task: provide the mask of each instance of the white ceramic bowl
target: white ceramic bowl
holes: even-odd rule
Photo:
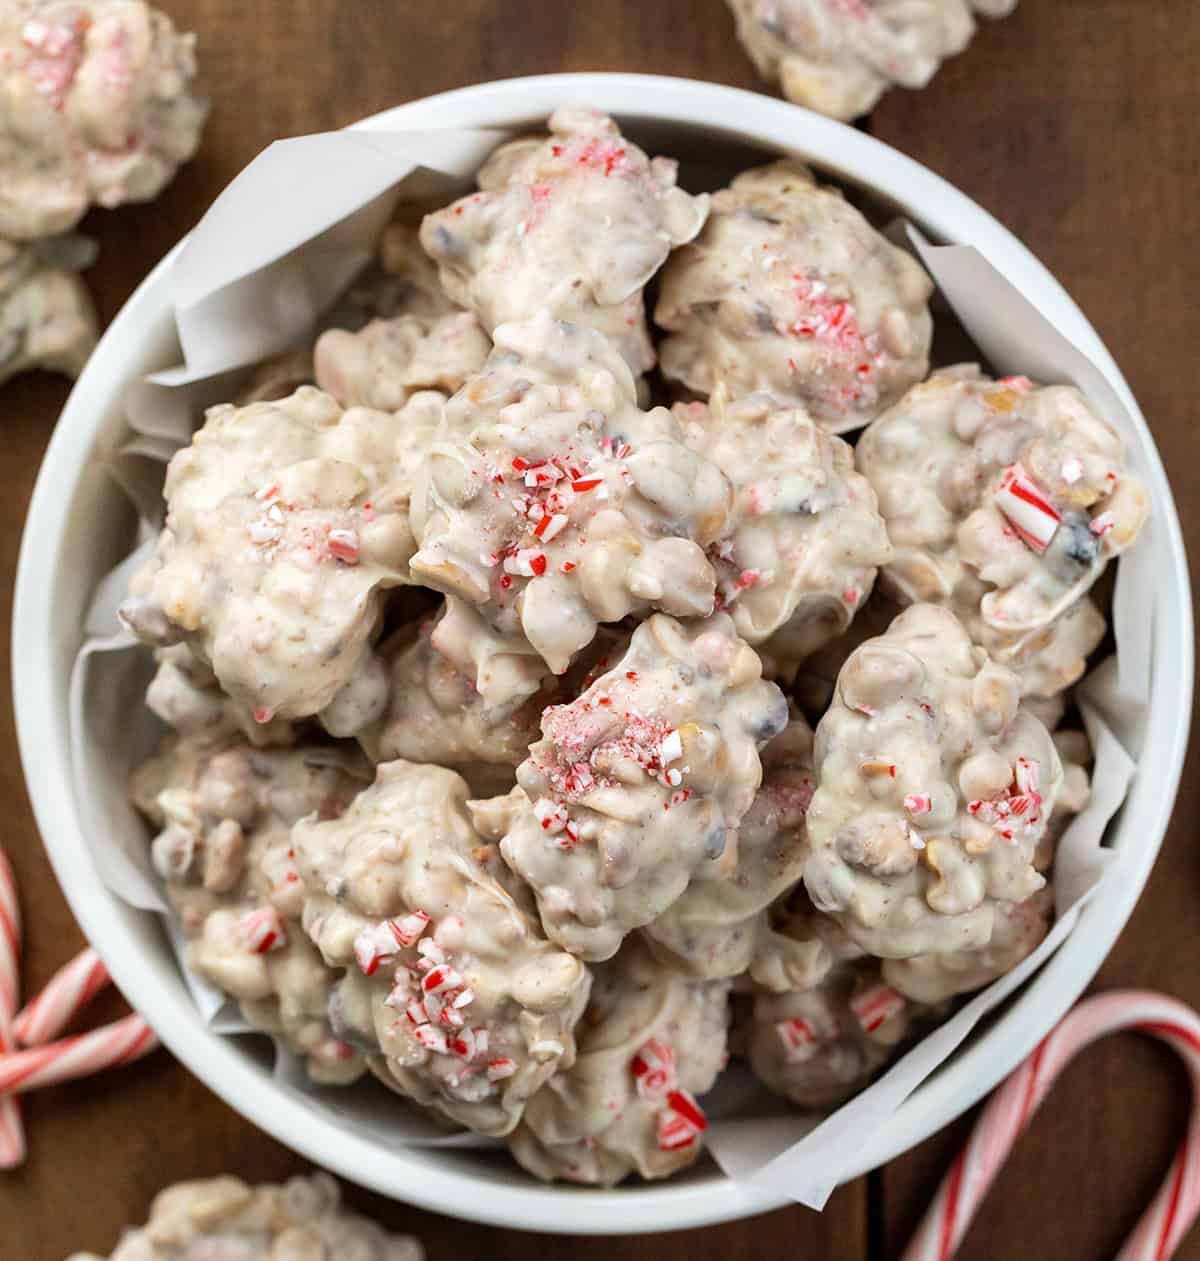
[[[96,581],[129,546],[129,515],[95,459],[120,430],[119,392],[134,375],[166,364],[174,353],[167,270],[172,254],[153,270],[106,332],[64,409],[35,489],[21,551],[13,625],[16,715],[26,778],[44,841],[73,910],[127,998],[147,1017],[175,1055],[241,1114],[305,1156],[379,1192],[455,1216],[527,1229],[574,1233],[627,1233],[697,1226],[771,1209],[780,1199],[732,1183],[709,1163],[670,1183],[601,1190],[541,1186],[499,1153],[386,1147],[345,1129],[325,1108],[281,1091],[246,1039],[222,1038],[203,1028],[155,918],[124,905],[98,882],[73,796],[67,725],[67,683],[86,601]],[[479,85],[405,105],[359,123],[364,128],[537,124],[563,101],[589,102],[612,113],[651,149],[696,158],[741,147],[744,166],[759,152],[792,151],[844,182],[865,186],[941,240],[972,243],[1039,304],[1056,325],[1097,363],[1145,427],[1128,388],[1096,332],[1057,282],[1015,238],[981,208],[932,173],[865,134],[773,99],[706,83],[641,76],[580,74],[542,77]],[[904,1104],[886,1130],[869,1136],[854,1175],[882,1164],[960,1115],[1017,1065],[1068,1008],[1093,976],[1126,921],[1146,880],[1168,821],[1186,746],[1191,704],[1193,637],[1187,570],[1176,511],[1161,463],[1152,453],[1147,474],[1157,525],[1153,693],[1140,770],[1123,811],[1109,830],[1112,845],[1130,848],[1129,878],[1092,902],[1066,944],[1024,991]]]

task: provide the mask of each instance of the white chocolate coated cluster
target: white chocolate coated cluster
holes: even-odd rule
[[[589,328],[558,322],[545,313],[532,320],[496,330],[496,347],[484,371],[465,385],[446,405],[444,426],[428,452],[411,519],[420,546],[411,563],[414,579],[471,605],[517,656],[532,650],[554,674],[565,673],[574,655],[591,643],[599,625],[656,609],[678,616],[704,617],[714,609],[715,575],[705,551],[725,530],[732,498],[730,483],[716,466],[683,444],[680,427],[667,409],[639,410],[629,370],[609,342]]]
[[[1013,672],[991,663],[947,609],[917,604],[898,617],[884,635],[853,652],[839,676],[836,698],[817,728],[815,762],[819,785],[807,815],[811,855],[805,869],[805,884],[817,909],[836,918],[853,941],[870,954],[889,959],[976,948],[990,942],[997,903],[1024,901],[1044,885],[1033,859],[1062,783],[1062,764],[1047,730],[1020,706],[1020,684]]]
[[[515,1127],[529,1097],[574,1056],[573,1030],[587,1000],[590,978],[586,967],[542,937],[524,892],[506,871],[495,848],[480,837],[467,815],[468,784],[451,770],[398,760],[379,766],[374,785],[359,795],[341,818],[325,822],[310,817],[293,828],[292,841],[305,893],[304,926],[328,964],[348,970],[336,998],[336,1025],[367,1052],[373,1068],[388,1085],[482,1134],[504,1135]]]
[[[933,284],[914,258],[889,243],[836,189],[818,184],[809,170],[792,159],[745,171],[713,197],[712,212],[700,237],[674,254],[663,271],[654,320],[670,333],[659,347],[663,374],[698,394],[708,395],[722,382],[735,398],[758,392],[771,394],[782,407],[803,407],[824,428],[837,433],[864,426],[927,374],[932,327],[928,304]]]
[[[0,383],[22,372],[38,368],[75,377],[94,348],[98,333],[96,316],[92,301],[78,274],[78,268],[89,264],[95,252],[90,242],[78,237],[64,237],[25,246],[0,239]]]
[[[836,963],[817,985],[778,993],[756,987],[746,1040],[748,1056],[753,1073],[771,1090],[803,1108],[833,1108],[863,1089],[912,1031],[913,1022],[924,1012],[881,979],[878,960]]]
[[[1047,696],[1074,683],[1105,629],[1099,611],[1083,600],[1109,560],[1134,542],[1147,516],[1147,493],[1128,467],[1119,436],[1074,387],[1038,387],[1022,376],[994,382],[971,364],[937,372],[871,425],[856,447],[857,466],[873,485],[896,552],[880,578],[901,600],[945,603],[954,609],[988,653],[1026,676],[1028,691]]]
[[[208,105],[195,95],[194,36],[178,34],[167,16],[139,0],[100,0],[90,3],[62,0],[7,0],[0,12],[0,237],[29,241],[73,228],[91,204],[107,207],[153,199],[196,150]]]
[[[388,705],[377,727],[360,734],[360,739],[375,763],[401,758],[428,762],[457,770],[481,797],[507,791],[515,781],[515,770],[538,737],[541,711],[550,700],[554,689],[542,689],[513,710],[491,711],[469,676],[433,646],[436,623],[430,621],[402,628],[380,648],[388,670]]]
[[[1017,0],[728,0],[737,22],[738,37],[762,76],[779,85],[788,100],[847,122],[869,111],[893,84],[916,90],[926,86],[946,58],[964,51],[977,29],[971,10],[994,19],[1010,14]]]
[[[622,658],[570,704],[549,707],[542,716],[542,737],[516,772],[520,790],[507,800],[511,814],[501,847],[505,862],[533,888],[547,935],[584,960],[611,958],[628,932],[651,923],[679,899],[694,880],[730,876],[737,870],[737,827],[753,801],[763,775],[758,750],[782,730],[788,719],[787,703],[777,687],[762,680],[759,658],[737,635],[725,614],[687,625],[659,613],[637,628]]]
[[[384,590],[407,581],[413,545],[408,516],[412,480],[428,435],[439,420],[443,399],[435,393],[418,394],[397,414],[340,408],[330,396],[306,386],[280,402],[212,408],[191,444],[172,459],[166,479],[167,521],[153,557],[133,581],[121,615],[139,638],[161,645],[185,639],[212,668],[223,689],[262,723],[319,714],[332,733],[349,736],[379,715],[386,698],[386,678],[371,646]]]
[[[697,978],[732,978],[751,970],[757,956],[773,955],[775,969],[794,970],[795,964],[772,938],[767,909],[799,883],[808,855],[805,819],[816,786],[812,768],[813,734],[806,721],[796,713],[786,728],[762,749],[763,780],[755,798],[738,825],[736,870],[730,873],[718,867],[702,868],[679,898],[643,930],[652,950],[678,971]],[[808,972],[808,958],[800,960],[801,972]],[[760,957],[755,967],[767,967]]]
[[[718,580],[718,606],[730,614],[741,637],[756,646],[778,635],[776,646],[786,643],[794,662],[844,632],[873,587],[878,566],[891,559],[892,550],[869,483],[854,470],[853,452],[846,443],[817,426],[802,408],[779,408],[768,395],[752,395],[734,402],[720,386],[707,406],[701,402],[675,405],[688,445],[717,465],[733,484],[735,497],[729,528],[710,550]]]
[[[162,721],[197,747],[221,744],[236,736],[257,747],[282,747],[294,744],[297,737],[294,724],[277,717],[265,723],[255,721],[251,713],[223,692],[213,671],[185,644],[180,643],[155,650],[156,670],[146,692],[145,703]]]
[[[991,940],[977,948],[882,961],[884,979],[909,999],[933,1005],[983,987],[1012,970],[1042,942],[1054,917],[1054,894],[1049,883],[1022,903],[997,903]],[[1083,731],[1055,731],[1053,740],[1063,765],[1063,783],[1033,859],[1035,869],[1044,874],[1051,872],[1057,843],[1073,818],[1085,807],[1091,794],[1087,766],[1091,761],[1090,743]]]
[[[343,1085],[363,1074],[364,1057],[330,1028],[327,1004],[339,974],[325,965],[300,928],[303,891],[291,853],[290,826],[310,812],[327,819],[338,816],[368,779],[360,761],[342,751],[311,747],[283,751],[256,749],[235,739],[217,743],[170,737],[157,755],[136,771],[130,788],[136,805],[160,829],[151,845],[151,859],[188,941],[187,962],[202,978],[237,1000],[246,1019],[259,1030],[276,1035],[305,1060],[313,1080]]]
[[[521,1125],[509,1136],[509,1148],[520,1164],[540,1179],[612,1186],[636,1171],[644,1179],[662,1179],[695,1162],[701,1152],[707,1120],[696,1098],[710,1090],[725,1063],[729,981],[693,981],[660,964],[633,938],[611,960],[595,967],[592,995],[578,1030],[578,1053],[574,1065],[556,1074],[529,1102]]]
[[[694,197],[676,187],[676,163],[664,158],[651,158],[623,138],[615,123],[596,109],[567,105],[550,117],[550,137],[519,140],[500,147],[479,172],[479,191],[425,218],[420,241],[438,265],[443,286],[454,302],[475,314],[487,330],[546,311],[556,317],[593,328],[611,339],[636,375],[649,369],[656,361],[645,322],[643,288],[674,247],[695,237],[705,220],[709,201],[705,195]]]
[[[146,1225],[127,1231],[108,1261],[424,1261],[425,1252],[415,1237],[390,1235],[370,1221],[341,1209],[338,1184],[325,1173],[293,1178],[283,1185],[250,1186],[228,1175],[176,1184],[155,1196]],[[93,1253],[76,1253],[67,1261],[104,1261]]]

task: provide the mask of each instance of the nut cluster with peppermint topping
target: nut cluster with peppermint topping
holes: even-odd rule
[[[975,14],[996,19],[1009,15],[1018,0],[727,0],[736,18],[738,38],[763,77],[779,85],[786,98],[816,111],[847,121],[869,112],[887,90],[896,85],[912,89],[925,87],[945,59],[964,51],[976,32]]]
[[[509,1148],[522,1166],[540,1178],[611,1186],[635,1171],[645,1178],[663,1178],[695,1161],[708,1121],[696,1097],[709,1091],[725,1064],[729,981],[695,981],[661,967],[636,939],[630,939],[615,957],[595,968],[592,995],[578,1034],[578,1052],[574,1064],[559,1072],[528,1104],[522,1122],[508,1138]]]
[[[188,943],[187,962],[202,978],[237,1000],[248,1023],[279,1038],[304,1059],[310,1077],[325,1084],[346,1084],[361,1076],[366,1067],[362,1052],[332,1031],[326,1009],[337,977],[324,963],[300,926],[304,891],[298,875],[290,835],[292,824],[306,815],[335,818],[366,782],[367,768],[352,752],[326,748],[256,749],[232,735],[217,739],[186,735],[169,737],[158,753],[136,771],[130,786],[134,802],[158,829],[149,853]]]
[[[1104,618],[1086,596],[1110,560],[1135,541],[1147,517],[1146,489],[1130,470],[1119,435],[1073,386],[1038,387],[1025,376],[993,381],[971,364],[936,372],[870,425],[855,450],[859,468],[873,486],[896,553],[880,575],[885,586],[902,600],[942,603],[953,609],[988,655],[1018,672],[1029,694],[1052,695],[1076,682],[1105,630]]]
[[[770,655],[777,669],[787,670],[845,631],[873,588],[877,567],[890,561],[893,552],[870,485],[854,468],[853,451],[845,442],[821,429],[801,407],[782,408],[768,395],[751,395],[734,401],[721,385],[707,403],[676,404],[687,444],[717,465],[733,485],[735,497],[729,526],[710,553],[717,576],[717,606],[730,614],[741,637]]]
[[[881,980],[878,960],[837,963],[817,986],[777,992],[757,987],[746,1031],[748,1057],[756,1076],[770,1089],[804,1108],[830,1108],[843,1102],[863,1088],[909,1034],[914,1020],[925,1014],[920,1004],[913,1003]]]
[[[508,817],[500,846],[505,862],[533,888],[547,935],[585,960],[610,958],[630,931],[653,923],[698,879],[732,877],[737,870],[737,828],[752,803],[763,775],[758,750],[781,731],[788,720],[787,702],[776,686],[762,680],[759,657],[736,635],[729,617],[719,614],[697,624],[680,623],[659,613],[635,630],[625,655],[570,704],[547,708],[542,719],[542,736],[517,771],[518,790],[506,801]]]
[[[138,637],[159,646],[186,640],[211,667],[225,691],[262,723],[320,715],[333,735],[351,735],[379,714],[386,699],[386,679],[370,643],[386,589],[405,583],[414,546],[407,514],[421,437],[438,421],[442,399],[437,393],[417,394],[395,415],[354,408],[344,411],[327,394],[304,386],[284,401],[212,408],[192,443],[173,457],[166,479],[167,522],[153,557],[133,579],[121,616]]]
[[[1033,860],[1063,780],[1060,758],[1045,726],[1020,706],[1021,684],[1012,672],[989,661],[949,610],[933,605],[914,605],[894,620],[886,634],[859,647],[842,667],[833,704],[817,726],[815,762],[819,785],[806,816],[811,853],[805,867],[804,882],[818,910],[835,917],[858,946],[879,957],[894,958],[981,946],[990,941],[997,904],[1021,902],[1044,886]]]
[[[167,16],[139,0],[18,0],[4,5],[0,18],[0,237],[25,241],[64,232],[75,226],[91,204],[107,207],[153,199],[196,150],[208,105],[195,94],[194,36],[178,34]]]
[[[915,259],[890,243],[835,188],[819,185],[807,168],[794,161],[781,161],[742,173],[713,198],[712,214],[697,240],[676,253],[664,269],[654,320],[669,333],[659,349],[664,375],[703,396],[724,384],[735,398],[758,392],[770,394],[784,407],[805,407],[814,420],[835,434],[863,426],[927,374],[932,325],[928,304],[933,285]]]
[[[573,1030],[586,1001],[591,977],[579,960],[547,942],[526,909],[524,893],[468,817],[466,781],[448,769],[396,760],[380,765],[375,782],[336,820],[306,819],[292,831],[297,864],[305,890],[303,925],[329,965],[346,969],[332,1008],[347,1040],[366,1049],[372,1069],[407,1096],[485,1134],[505,1135],[518,1123],[527,1099],[573,1056]]]
[[[156,1194],[146,1226],[127,1229],[108,1261],[249,1261],[269,1257],[273,1261],[314,1261],[331,1257],[343,1261],[424,1261],[425,1251],[414,1237],[389,1234],[373,1222],[346,1211],[341,1205],[339,1187],[331,1176],[322,1173],[297,1177],[281,1185],[249,1186],[237,1178],[226,1175],[176,1184]],[[92,1253],[76,1253],[67,1261],[104,1261]]]
[[[600,624],[659,608],[678,616],[704,617],[714,609],[715,575],[705,551],[725,529],[732,497],[730,483],[714,464],[684,445],[678,425],[665,408],[641,412],[629,371],[610,343],[591,329],[554,320],[545,312],[528,322],[497,329],[495,351],[482,373],[468,382],[446,405],[444,426],[430,452],[411,515],[419,546],[411,564],[414,579],[467,603],[505,640],[529,645],[556,675],[593,639]]]
[[[707,195],[691,196],[676,186],[676,163],[663,157],[651,158],[624,138],[611,118],[585,106],[564,106],[549,118],[549,138],[532,137],[501,146],[479,171],[479,190],[424,219],[421,242],[438,265],[443,286],[454,301],[475,314],[490,333],[502,324],[526,320],[541,312],[594,329],[609,339],[636,375],[650,369],[656,362],[644,313],[643,288],[675,247],[695,237],[708,215]]]

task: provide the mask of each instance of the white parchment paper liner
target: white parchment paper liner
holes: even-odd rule
[[[205,405],[229,396],[241,370],[310,336],[323,311],[373,256],[377,237],[401,200],[446,202],[466,189],[484,156],[506,136],[498,131],[338,132],[279,142],[266,150],[224,192],[187,241],[172,271],[175,317],[184,363],[130,384],[125,401],[129,437],[108,460],[108,469],[139,515],[138,550],[99,583],[89,608],[70,691],[75,791],[100,878],[111,891],[136,907],[166,914],[160,885],[149,864],[146,828],[126,798],[127,774],[152,750],[159,733],[150,714],[143,725],[127,721],[141,706],[152,662],[117,622],[116,609],[130,574],[147,552],[161,521],[162,464],[189,436]],[[1045,942],[1021,965],[970,1000],[852,1101],[825,1118],[790,1110],[734,1065],[707,1099],[710,1150],[728,1176],[820,1209],[866,1142],[969,1035],[981,1017],[1004,1001],[1038,969],[1072,931],[1080,911],[1104,880],[1120,879],[1121,855],[1104,847],[1104,830],[1126,796],[1141,739],[1151,671],[1154,518],[1119,565],[1112,610],[1118,656],[1096,671],[1080,690],[1080,704],[1095,753],[1092,799],[1061,839],[1054,874],[1058,918]],[[993,371],[1079,386],[1123,435],[1134,471],[1145,472],[1148,443],[1109,380],[976,250],[968,245],[936,246],[906,225],[909,241]],[[401,1101],[386,1110],[360,1087],[338,1091],[312,1086],[298,1057],[277,1044],[274,1075],[282,1089],[317,1097],[349,1127],[388,1143],[489,1145],[471,1134],[447,1135]],[[167,930],[199,1011],[210,1028],[224,1034],[250,1031],[233,1005],[183,967],[180,934],[172,925]]]

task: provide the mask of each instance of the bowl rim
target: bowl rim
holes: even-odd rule
[[[686,1181],[607,1190],[517,1185],[434,1163],[432,1149],[380,1149],[374,1141],[344,1130],[297,1097],[264,1088],[264,1071],[225,1037],[203,1030],[182,986],[160,987],[113,895],[100,892],[73,799],[71,771],[54,690],[54,648],[63,635],[54,618],[56,577],[67,545],[63,487],[76,487],[93,450],[98,415],[88,400],[128,378],[119,368],[148,322],[163,310],[168,272],[182,241],[146,277],[112,322],[68,399],[46,452],[29,508],[19,556],[12,627],[14,706],[21,759],[39,831],[71,908],[125,996],[147,1017],[172,1053],[232,1107],[264,1131],[315,1162],[385,1195],[468,1220],[522,1229],[573,1234],[628,1234],[694,1227],[745,1217],[791,1203],[779,1193],[732,1181],[714,1168]],[[863,132],[765,95],[690,79],[619,73],[566,73],[486,82],[423,98],[368,117],[352,126],[366,130],[454,126],[512,127],[540,120],[563,102],[591,103],[621,118],[700,128],[762,147],[795,150],[830,174],[878,190],[895,202],[948,241],[965,236],[1017,284],[1036,293],[1043,309],[1109,378],[1148,437],[1150,430],[1112,357],[1077,305],[1031,252],[983,208],[930,170]],[[883,1164],[966,1111],[1016,1066],[1059,1019],[1091,980],[1131,913],[1161,845],[1179,782],[1190,724],[1194,645],[1188,570],[1177,512],[1157,449],[1150,440],[1147,475],[1156,512],[1156,543],[1178,585],[1160,589],[1155,611],[1156,668],[1152,694],[1169,702],[1149,728],[1142,760],[1153,773],[1137,778],[1140,845],[1124,853],[1127,880],[1112,883],[1082,912],[1080,923],[1055,956],[1025,985],[993,1027],[975,1038],[900,1107],[886,1131],[869,1137],[846,1180]],[[1172,651],[1169,671],[1161,654]]]

